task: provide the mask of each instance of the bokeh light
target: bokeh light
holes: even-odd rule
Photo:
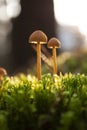
[[[7,0],[7,4],[8,2],[7,7],[7,14],[10,18],[14,17],[13,18],[18,16],[19,15],[21,11],[21,7],[20,2],[16,0],[17,1],[12,0],[14,1],[8,0],[10,1]]]
[[[8,47],[9,45],[7,43],[4,43],[8,41],[7,39],[9,38],[7,38],[10,33],[11,33],[12,27],[11,19],[14,18],[15,18],[20,14],[21,10],[20,0],[0,0],[0,48],[4,48],[0,50],[0,54],[4,53],[2,54],[6,53],[6,50],[9,50]],[[4,52],[3,49],[7,47],[7,49],[6,48]],[[7,46],[5,45],[7,44]]]
[[[65,25],[76,26],[78,27],[81,33],[87,36],[87,19],[86,15],[87,9],[87,0],[54,0],[54,5],[55,17],[57,21],[61,24]]]

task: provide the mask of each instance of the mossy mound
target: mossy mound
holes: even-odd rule
[[[9,77],[5,77],[1,82],[0,93],[0,130],[87,130],[87,76],[83,74],[70,74],[72,73],[61,75],[63,74],[57,75],[52,75],[49,73],[47,74],[41,76],[43,77],[39,81],[33,76],[21,74],[20,76]]]

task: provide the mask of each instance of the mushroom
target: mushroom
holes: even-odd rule
[[[52,38],[48,41],[48,46],[47,44],[48,48],[51,48],[52,49],[53,61],[54,65],[53,63],[53,70],[54,68],[53,73],[56,74],[57,72],[57,68],[56,55],[56,48],[60,48],[60,41],[54,37]]]
[[[38,80],[42,79],[41,78],[41,44],[47,44],[47,37],[45,33],[40,30],[36,30],[38,31],[34,31],[30,36],[29,39],[29,43],[32,43],[37,44],[37,72]]]
[[[4,68],[0,67],[0,81],[1,81],[3,77],[7,75],[7,72]]]

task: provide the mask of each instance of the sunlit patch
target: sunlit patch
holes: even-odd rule
[[[8,18],[7,13],[6,6],[4,5],[2,6],[0,6],[0,21],[5,21],[5,22],[9,20],[9,16]]]
[[[6,4],[4,1],[5,0],[1,0],[3,1],[0,1],[1,2],[0,5],[0,21],[4,21],[5,22],[10,21],[11,18],[15,18],[16,17],[20,14],[21,10],[20,0],[6,0]]]
[[[12,46],[10,37],[9,37],[12,30],[12,24],[11,19],[14,18],[18,17],[18,15],[19,15],[21,11],[21,7],[20,0],[0,0],[0,56],[6,55],[11,53],[12,49]]]
[[[21,10],[21,7],[19,3],[17,2],[12,2],[14,3],[10,2],[7,6],[7,15],[11,18],[12,17],[16,17],[20,14]]]
[[[80,32],[84,34],[85,35],[87,35],[87,19],[86,15],[87,9],[87,0],[54,0],[54,7],[55,17],[57,21],[61,24],[69,25],[74,26],[80,27],[79,28]]]

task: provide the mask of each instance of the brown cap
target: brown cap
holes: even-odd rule
[[[29,43],[34,43],[35,44],[39,43],[42,44],[46,44],[47,42],[47,37],[45,33],[40,30],[36,30],[38,31],[34,31],[30,36],[29,39]]]
[[[57,38],[54,37],[52,38],[48,41],[48,48],[60,48],[61,43],[60,42]]]
[[[0,80],[2,76],[3,77],[7,75],[7,73],[5,69],[1,67],[0,68]]]

